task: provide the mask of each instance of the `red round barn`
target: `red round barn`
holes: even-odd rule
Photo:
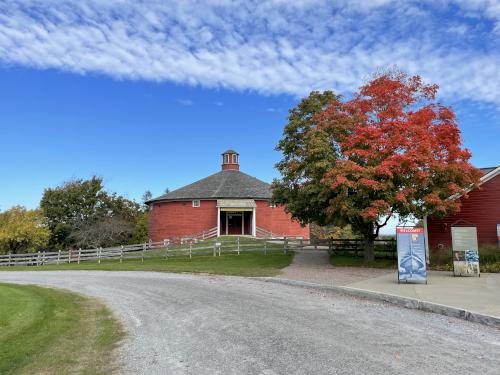
[[[149,201],[150,209],[149,236],[152,241],[159,241],[181,237],[193,237],[207,234],[220,235],[246,235],[260,237],[271,235],[279,235],[298,236],[309,238],[309,226],[302,226],[288,215],[282,206],[275,206],[270,203],[271,195],[271,186],[267,183],[244,173],[239,170],[239,154],[231,149],[222,154],[222,171]]]

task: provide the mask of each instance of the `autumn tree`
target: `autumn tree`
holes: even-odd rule
[[[0,213],[0,254],[12,253],[33,252],[44,248],[48,243],[50,236],[50,231],[45,218],[39,210],[28,210],[21,206],[16,206],[8,210]]]
[[[423,83],[419,76],[409,76],[399,71],[379,75],[361,87],[351,100],[343,100],[329,91],[323,93],[313,92],[290,111],[289,121],[277,149],[283,153],[283,159],[276,165],[283,178],[273,182],[274,202],[284,204],[293,217],[304,223],[316,223],[320,225],[349,225],[365,239],[365,261],[374,261],[374,241],[391,216],[396,214],[403,219],[413,216],[420,218],[426,215],[444,216],[460,210],[460,200],[447,199],[456,194],[466,194],[478,181],[481,173],[468,162],[472,154],[461,146],[461,136],[453,110],[435,101],[438,86]]]

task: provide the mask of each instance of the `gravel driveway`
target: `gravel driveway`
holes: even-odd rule
[[[41,284],[65,288],[101,298],[122,318],[129,333],[121,348],[121,357],[130,373],[140,374],[399,374],[408,372],[414,374],[498,374],[500,367],[500,331],[495,329],[451,318],[335,294],[242,278],[144,272],[55,271],[51,272],[0,272],[0,281]]]

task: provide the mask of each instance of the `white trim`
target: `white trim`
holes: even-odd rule
[[[480,185],[492,179],[498,175],[500,174],[500,167],[498,167],[486,174],[480,178]]]
[[[256,237],[256,209],[254,206],[252,214],[252,236],[255,237]]]
[[[195,200],[192,200],[192,207],[195,208],[199,208],[201,205],[201,200],[197,199],[193,199]],[[194,203],[197,202],[197,205]]]
[[[220,209],[218,206],[217,211],[217,237],[220,237]]]
[[[425,215],[423,219],[424,233],[425,252],[426,254],[426,263],[429,264],[430,264],[429,242],[428,235],[428,234],[427,215]]]
[[[480,178],[478,186],[480,186],[486,182],[492,179],[498,175],[500,174],[500,167],[496,167],[495,169],[488,173],[484,175]],[[447,200],[453,200],[461,198],[464,194],[458,193],[455,194],[447,198]],[[465,194],[468,194],[470,192],[474,190],[474,188],[469,188],[465,190]]]

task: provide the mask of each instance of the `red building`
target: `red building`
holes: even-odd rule
[[[429,217],[424,220],[424,226],[427,232],[427,249],[431,251],[443,248],[451,248],[452,244],[451,233],[451,228],[455,226],[465,226],[469,227],[473,226],[477,228],[478,242],[480,246],[490,244],[498,244],[498,239],[497,226],[500,225],[500,167],[494,167],[481,169],[484,173],[481,179],[479,188],[472,191],[468,194],[468,198],[461,198],[461,210],[457,214],[440,219],[433,218]]]
[[[147,202],[150,207],[149,236],[152,241],[161,241],[167,239],[187,237],[193,237],[202,233],[210,233],[220,235],[247,235],[259,237],[267,235],[283,235],[309,237],[309,230],[308,226],[303,227],[286,213],[283,207],[271,205],[270,200],[272,195],[270,184],[239,171],[239,154],[231,149],[222,154],[222,170],[212,175]]]

